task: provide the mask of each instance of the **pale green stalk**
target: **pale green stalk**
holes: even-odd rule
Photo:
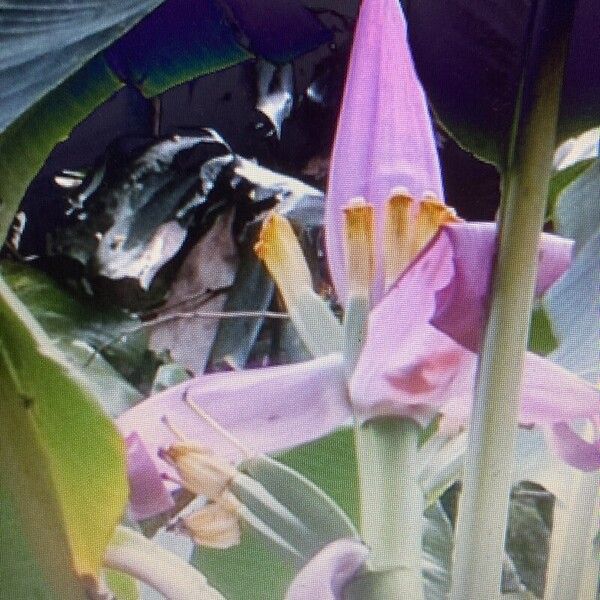
[[[557,498],[553,514],[553,524],[547,573],[544,600],[592,600],[596,597],[599,581],[600,556],[593,544],[600,525],[600,472],[588,473],[574,470],[569,484],[568,498]],[[598,434],[594,430],[592,438]]]
[[[159,592],[168,600],[226,600],[221,594],[207,583],[206,579],[201,573],[178,556],[166,550],[161,546],[129,528],[120,526],[117,530],[113,539],[106,550],[104,561],[105,566],[132,575],[137,579],[146,583]]]
[[[348,590],[348,598],[364,600],[396,600],[400,598],[419,600],[423,598],[421,571],[422,538],[424,499],[419,483],[419,466],[417,455],[420,426],[412,420],[394,417],[385,417],[370,420],[364,423],[355,423],[355,442],[360,482],[360,508],[361,536],[371,550],[367,564],[369,574],[351,585]],[[366,329],[369,303],[366,297],[353,297],[348,301],[345,319],[345,359],[348,376],[352,372],[360,353]]]
[[[451,594],[451,600],[492,600],[500,597],[500,580],[519,412],[520,391],[536,274],[539,237],[543,225],[555,140],[564,62],[573,9],[573,4],[559,0],[541,0],[537,4],[532,38],[539,44],[530,49],[517,103],[514,131],[503,181],[499,244],[492,287],[489,319],[484,335],[464,469],[464,480],[457,524]]]
[[[356,427],[355,438],[360,477],[361,536],[371,550],[367,565],[372,573],[366,582],[368,591],[361,597],[373,600],[396,600],[402,598],[417,600],[423,599],[421,568],[424,498],[418,483],[418,473],[417,451],[420,428],[418,424],[409,419],[388,417],[370,420]]]

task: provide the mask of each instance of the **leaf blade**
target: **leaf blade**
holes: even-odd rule
[[[122,514],[128,495],[123,442],[110,420],[98,408],[84,380],[54,347],[43,331],[4,282],[0,279],[0,319],[1,327],[0,350],[0,461],[3,485],[8,488],[17,507],[30,544],[46,577],[61,598],[82,598],[86,587],[95,585],[102,562],[103,553]]]

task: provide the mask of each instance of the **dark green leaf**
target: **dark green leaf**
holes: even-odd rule
[[[11,224],[25,190],[44,162],[56,143],[67,138],[72,129],[98,105],[108,98],[123,85],[110,70],[102,58],[98,57],[89,62],[82,68],[32,106],[0,134],[0,240],[4,240]]]
[[[467,0],[403,0],[408,23],[410,41],[418,73],[437,114],[446,128],[467,149],[496,164],[503,164],[509,134],[514,114],[516,98],[528,44],[531,40],[530,22],[534,8],[540,4],[529,0],[486,0],[478,2]],[[600,4],[595,0],[580,0],[577,5],[569,57],[567,64],[559,130],[561,140],[597,125],[600,121],[600,62],[593,58],[600,43]]]
[[[529,350],[543,356],[547,355],[557,347],[558,343],[553,332],[551,323],[546,312],[543,307],[538,307],[533,311],[530,326],[528,346]]]
[[[549,524],[544,518],[542,511],[543,506],[535,492],[540,491],[530,485],[520,484],[513,489],[513,499],[511,500],[507,533],[506,548],[515,566],[522,583],[540,598],[543,594],[546,567],[548,556],[551,530]],[[552,501],[549,497],[549,511],[551,515]]]
[[[223,308],[224,311],[264,311],[268,309],[273,295],[274,285],[271,279],[252,251],[247,247],[242,253],[236,276]],[[248,317],[246,318],[235,318],[221,319],[211,351],[209,364],[219,364],[225,361],[243,367],[246,363],[263,322],[263,318]]]
[[[122,80],[135,85],[147,96],[154,96],[177,84],[233,65],[258,55],[272,61],[285,62],[328,41],[331,35],[321,22],[297,0],[255,0],[251,3],[237,0],[168,0],[106,51],[107,60]]]
[[[141,396],[128,382],[149,385],[153,374],[144,372],[148,366],[154,367],[157,363],[148,356],[146,333],[138,329],[140,320],[118,310],[81,302],[69,294],[52,279],[43,273],[27,265],[8,261],[0,262],[0,274],[40,324],[53,341],[65,354],[77,369],[81,369],[85,374],[89,383],[97,392],[109,414],[115,416],[139,400]]]

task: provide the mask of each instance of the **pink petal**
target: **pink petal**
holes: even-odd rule
[[[531,353],[527,353],[523,381],[523,395],[520,418],[522,423],[553,424],[564,422],[568,423],[583,419],[592,419],[600,414],[600,390],[573,373],[563,368],[547,359]]]
[[[154,462],[148,453],[141,439],[135,432],[126,437],[128,468],[128,474],[130,482],[136,482],[131,487],[129,500],[133,517],[137,520],[141,520],[171,509],[175,504],[171,495],[167,489]]]
[[[350,415],[342,358],[338,354],[298,364],[200,376],[151,397],[119,416],[115,422],[125,437],[135,433],[140,439],[158,471],[174,474],[171,468],[158,457],[158,450],[175,442],[176,438],[163,421],[164,416],[190,440],[211,448],[220,456],[232,460],[240,460],[241,452],[191,410],[184,400],[186,397],[197,404],[221,425],[253,451],[270,452],[291,448],[329,433],[349,419]],[[145,493],[147,478],[133,468],[132,497]]]
[[[434,307],[428,319],[433,325],[468,349],[476,351],[479,347],[486,318],[490,283],[496,249],[496,225],[492,223],[458,223],[445,226],[400,278],[387,296],[396,296],[394,302],[409,314],[421,314],[432,305],[432,294]],[[573,242],[551,234],[543,234],[540,242],[538,274],[535,293],[538,297],[563,274],[570,264]],[[421,294],[414,295],[420,287]]]
[[[425,426],[437,413],[444,413],[461,423],[465,423],[470,413],[476,364],[476,356],[431,326],[426,324],[402,339],[387,334],[384,341],[370,331],[364,348],[350,383],[351,393],[356,414],[363,419],[390,414],[411,418]],[[385,319],[380,314],[371,317],[370,324],[378,331],[383,331],[380,327]],[[393,318],[389,324],[395,323]]]
[[[550,433],[550,442],[553,449],[566,463],[578,469],[589,472],[600,468],[600,439],[593,442],[588,442],[583,439],[566,423],[557,423],[552,426]]]
[[[467,423],[470,414],[477,361],[477,355],[459,343],[479,336],[485,315],[486,287],[479,279],[490,273],[495,231],[494,224],[462,224],[445,228],[386,296],[371,312],[365,344],[350,383],[351,394],[357,415],[364,419],[383,414],[408,416],[424,424],[436,413],[443,413],[455,423]],[[520,420],[524,424],[551,424],[593,417],[600,413],[600,392],[579,377],[544,358],[528,353],[524,375]],[[542,245],[542,264],[536,292],[543,292],[552,280],[567,267],[571,244],[553,236],[545,236]],[[428,323],[435,314],[452,315],[457,322],[446,323],[446,333]]]
[[[332,156],[326,206],[326,230],[327,252],[333,279],[340,298],[345,299],[347,283],[344,250],[342,209],[353,197],[362,196],[377,208],[377,241],[381,239],[383,205],[394,187],[406,187],[417,201],[427,192],[432,192],[440,199],[444,199],[437,153],[425,97],[415,71],[406,36],[406,24],[398,0],[363,0],[354,36],[354,40]],[[378,256],[376,289],[383,290],[381,257]]]
[[[358,572],[364,563],[368,555],[368,550],[366,546],[357,540],[349,539],[341,539],[327,545],[306,564],[293,581],[286,594],[285,600],[342,600],[344,588]]]

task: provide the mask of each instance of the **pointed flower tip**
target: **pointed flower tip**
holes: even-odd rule
[[[347,284],[344,259],[343,226],[343,208],[353,196],[362,196],[376,208],[376,235],[381,237],[384,206],[392,190],[399,187],[405,188],[401,194],[421,200],[426,193],[431,192],[440,199],[444,197],[436,146],[425,95],[415,71],[406,35],[406,23],[398,0],[363,0],[354,36],[354,40],[332,155],[326,205],[326,226],[327,246],[330,268],[338,294],[344,299],[347,292]],[[376,259],[376,291],[383,288],[382,260]],[[382,247],[378,238],[376,248]]]

